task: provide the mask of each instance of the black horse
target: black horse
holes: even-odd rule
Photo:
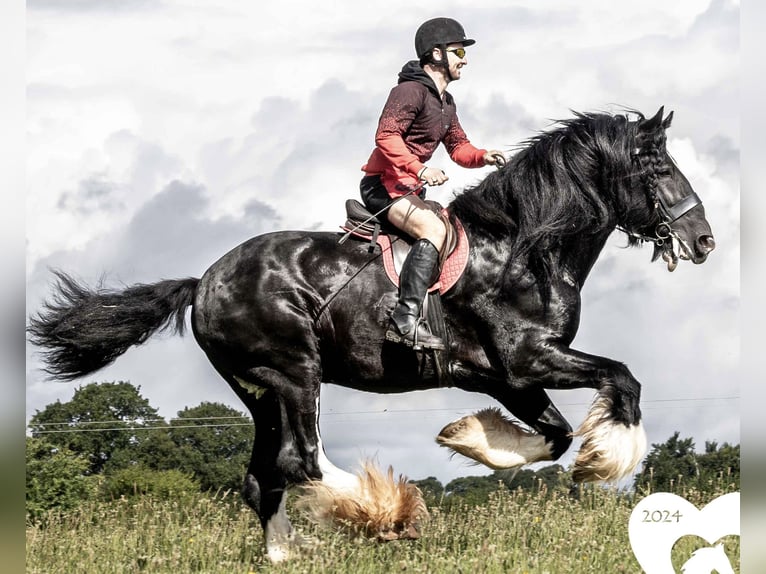
[[[456,197],[447,210],[464,225],[471,247],[467,268],[455,287],[442,297],[450,346],[445,359],[450,385],[492,396],[535,432],[522,431],[503,417],[469,417],[445,427],[438,441],[496,468],[559,458],[571,444],[573,431],[546,394],[546,389],[596,388],[598,396],[578,433],[584,440],[573,470],[576,480],[616,479],[634,469],[646,446],[639,405],[640,385],[623,363],[569,348],[579,323],[581,289],[606,240],[616,228],[625,232],[631,245],[652,241],[672,271],[679,257],[702,264],[715,245],[700,199],[666,151],[665,132],[672,119],[661,110],[653,117],[582,113],[529,140],[504,167]],[[168,280],[118,291],[90,290],[59,272],[58,294],[29,325],[32,342],[44,348],[49,373],[60,379],[75,379],[97,371],[162,327],[184,332],[184,309],[192,305],[191,324],[196,339],[214,366],[252,413],[256,429],[252,457],[245,479],[243,497],[257,513],[264,528],[270,558],[283,558],[295,536],[284,509],[286,487],[318,480],[353,493],[359,479],[333,466],[324,455],[318,428],[319,393],[322,381],[382,394],[432,388],[444,381],[432,355],[384,342],[384,334],[397,293],[365,242],[339,242],[337,233],[286,231],[257,236],[228,252],[198,279]]]

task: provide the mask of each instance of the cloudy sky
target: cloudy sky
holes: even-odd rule
[[[124,0],[116,4],[93,0],[27,0],[27,193],[26,254],[27,314],[35,312],[50,290],[51,268],[61,268],[92,284],[104,276],[109,286],[202,274],[222,254],[253,235],[280,229],[336,229],[343,220],[343,200],[358,196],[359,169],[369,155],[379,112],[402,64],[413,57],[413,35],[420,22],[441,14],[457,18],[478,44],[470,48],[463,79],[451,85],[463,126],[476,145],[508,150],[572,111],[618,110],[625,105],[652,115],[661,104],[676,112],[667,146],[703,201],[719,247],[702,267],[682,262],[672,275],[661,263],[650,264],[651,248],[624,250],[625,239],[615,233],[583,290],[582,323],[574,347],[624,361],[643,384],[643,407],[649,442],[662,442],[677,430],[703,447],[706,440],[739,442],[739,93],[739,1],[731,0],[645,1],[641,3],[493,0],[472,6],[450,0],[416,6],[406,1],[245,3],[228,0]],[[323,390],[321,424],[328,455],[338,466],[353,469],[361,457],[373,456],[415,479],[433,475],[445,482],[457,476],[487,472],[450,456],[432,441],[444,423],[494,403],[486,397],[450,389],[386,397],[326,386]],[[216,375],[192,337],[158,337],[124,355],[114,365],[79,382],[130,380],[166,418],[205,399],[243,408],[225,383]],[[27,417],[57,399],[68,400],[79,383],[46,382],[33,348],[27,347]],[[440,152],[431,163],[447,170],[450,182],[431,196],[444,202],[488,172],[457,168]],[[592,396],[591,390],[551,393],[574,427],[581,422]]]

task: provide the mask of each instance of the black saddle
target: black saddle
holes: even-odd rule
[[[393,243],[398,237],[409,245],[413,243],[415,239],[393,225],[384,217],[377,217],[373,214],[359,201],[355,199],[347,199],[345,203],[347,221],[343,227],[347,231],[348,235],[369,241],[370,245],[369,252],[373,251],[377,243],[378,236],[382,234],[390,236]],[[445,242],[440,253],[440,266],[449,254],[455,249],[457,242],[457,233],[449,218],[444,212],[443,206],[437,202],[432,200],[424,201],[443,221],[447,230],[447,234]]]
[[[344,227],[347,230],[354,230],[353,234],[367,238],[374,234],[377,236],[380,232],[397,235],[402,235],[403,233],[390,224],[386,218],[379,218],[375,216],[359,201],[355,199],[347,199],[345,204],[347,221]]]

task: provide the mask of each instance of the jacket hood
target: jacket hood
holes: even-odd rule
[[[431,78],[422,68],[417,60],[411,60],[404,65],[398,75],[398,83],[402,83],[408,81],[415,81],[425,86],[439,98],[439,95],[437,87]]]

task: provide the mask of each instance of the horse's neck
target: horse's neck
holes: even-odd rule
[[[562,268],[574,274],[579,286],[584,283],[602,251],[612,230],[607,230],[593,235],[579,237],[564,241],[561,246],[558,253],[558,258]]]
[[[577,237],[562,243],[551,255],[555,263],[552,270],[554,276],[561,276],[565,274],[575,280],[581,288],[604,247],[612,229],[607,229],[591,235]],[[501,274],[515,254],[514,238],[499,240],[491,239],[484,233],[476,230],[470,225],[464,226],[472,250],[476,249],[483,253],[482,258],[493,264],[481,267],[483,273],[496,273]],[[518,262],[523,266],[525,262]]]

